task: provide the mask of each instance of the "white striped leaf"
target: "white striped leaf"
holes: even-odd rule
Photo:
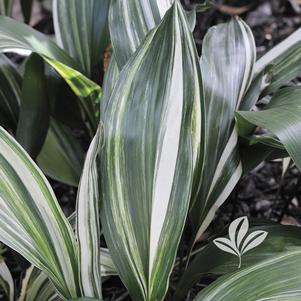
[[[0,285],[4,290],[9,300],[10,301],[14,301],[14,282],[11,274],[4,260],[2,259],[1,258],[0,265]]]
[[[273,300],[282,301],[297,301],[301,299],[301,292],[300,288],[301,284],[300,272],[301,268],[301,251],[300,247],[295,247],[295,248],[283,254],[279,254],[261,262],[242,269],[237,272],[226,275],[220,278],[204,289],[193,301],[238,301],[242,300],[247,301],[269,301]]]
[[[256,52],[254,40],[249,28],[241,19],[233,18],[230,22],[211,28],[204,39],[201,66],[206,109],[205,162],[204,168],[197,163],[195,169],[193,196],[190,212],[195,239],[199,238],[206,229],[214,217],[216,211],[227,198],[237,183],[242,173],[242,169],[237,147],[237,133],[234,124],[234,114],[250,84]]]
[[[0,16],[0,52],[11,52],[18,53],[22,55],[28,55],[32,52],[36,52],[44,55],[53,59],[60,61],[69,66],[74,68],[78,68],[78,64],[62,49],[49,38],[43,34],[37,31],[26,25],[16,21],[8,17]]]
[[[39,270],[33,266],[29,267],[26,272],[26,273],[22,281],[22,285],[21,290],[19,297],[17,301],[49,301],[53,300],[58,296],[52,284],[49,280],[47,276]]]
[[[1,16],[0,19],[0,52],[14,52],[25,55],[35,52],[42,56],[63,78],[81,101],[80,103],[87,115],[90,123],[91,132],[96,132],[99,116],[99,101],[101,90],[97,84],[90,80],[80,73],[81,67],[61,48],[46,36],[36,31],[28,26],[6,17]]]
[[[110,1],[108,0],[84,0],[53,0],[53,7],[54,23],[56,38],[59,45],[75,59],[75,61],[79,62],[86,75],[91,76],[92,68],[100,64],[103,56],[103,53],[107,46],[109,41],[108,24],[108,13]]]
[[[232,256],[225,252],[220,252],[220,251],[213,242],[209,242],[206,246],[199,249],[193,260],[186,270],[181,276],[181,278],[177,285],[176,291],[173,297],[172,301],[180,301],[185,300],[185,297],[190,289],[204,277],[209,274],[220,275],[228,274],[237,271],[237,261],[236,257]],[[286,226],[272,223],[274,224],[262,224],[250,227],[251,232],[256,232],[260,229],[269,233],[265,241],[261,245],[244,255],[241,269],[257,264],[263,261],[268,260],[276,256],[285,254],[288,251],[297,247],[295,246],[301,247],[301,228],[296,226]]]
[[[173,7],[166,15],[160,26],[150,33],[139,50],[130,60],[121,72],[110,98],[101,102],[101,118],[104,124],[104,146],[100,149],[102,196],[101,219],[106,240],[116,268],[134,300],[162,300],[167,290],[168,279],[175,259],[177,248],[185,222],[190,198],[192,179],[192,112],[196,102],[201,103],[201,82],[198,58],[189,26],[180,4],[176,1]]]
[[[15,250],[44,272],[51,280],[62,297],[67,298],[78,297],[80,293],[78,279],[78,249],[72,229],[59,206],[51,187],[42,173],[35,164],[16,141],[6,132],[0,127],[0,160],[1,164],[0,173],[0,240],[7,245]]]
[[[99,207],[99,176],[97,160],[97,156],[99,148],[101,136],[101,128],[99,128],[96,135],[92,141],[87,154],[80,182],[77,196],[76,225],[76,230],[79,246],[79,252],[81,284],[83,294],[87,297],[102,298],[101,283],[101,275],[100,258],[101,254],[100,249],[100,230]]]
[[[111,4],[109,14],[109,23],[111,39],[116,59],[120,69],[124,66],[145,38],[149,31],[159,24],[166,12],[171,6],[174,0],[154,0],[132,1],[111,0]]]
[[[296,31],[278,45],[274,47],[256,62],[255,74],[257,75],[270,65],[269,72],[271,75],[270,83],[264,90],[265,95],[275,91],[282,86],[288,83],[296,77],[301,75],[301,29],[299,29]]]
[[[15,66],[4,54],[0,54],[0,108],[0,124],[15,132],[18,120],[19,107],[21,100],[21,85],[22,79]]]
[[[44,273],[33,266],[32,266],[27,270],[23,279],[22,284],[21,292],[17,301],[49,301],[53,300],[58,297],[58,295],[52,283]],[[108,249],[102,248],[100,250],[101,256],[100,260],[101,264],[101,276],[106,277],[110,276],[117,275],[116,270],[109,252]]]

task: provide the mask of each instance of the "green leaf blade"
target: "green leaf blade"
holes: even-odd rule
[[[51,40],[41,33],[35,30],[28,26],[18,22],[8,17],[0,16],[0,52],[15,52],[21,54],[28,55],[32,52],[36,52],[65,63],[65,64],[76,69],[77,65],[72,58]]]
[[[113,0],[111,4],[109,16],[109,22],[111,38],[114,51],[117,62],[120,69],[125,65],[132,55],[140,45],[148,33],[156,26],[160,23],[166,12],[171,6],[173,2],[172,0],[157,0],[153,1],[149,0],[143,2],[137,1],[127,1],[129,2]]]
[[[21,90],[22,78],[18,72],[16,67],[4,54],[0,54],[0,81],[1,85],[0,100],[0,119],[1,125],[10,130],[15,132],[17,125],[19,113],[19,108],[21,101]]]
[[[240,271],[222,277],[206,288],[193,300],[198,301],[213,301],[225,301],[244,300],[248,301],[259,300],[277,300],[281,301],[296,300],[300,299],[301,295],[300,287],[301,283],[299,275],[300,267],[301,250],[299,247],[284,254],[276,256],[253,266],[243,269]]]
[[[50,105],[47,92],[45,69],[44,63],[42,58],[36,54],[32,54],[29,58],[26,64],[22,87],[22,99],[20,108],[19,119],[16,134],[16,139],[31,156],[34,160],[37,157],[44,143],[47,133],[50,121]]]
[[[0,127],[0,157],[1,161],[0,180],[1,193],[0,196],[1,208],[0,213],[1,217],[0,222],[0,240],[21,254],[31,262],[46,273],[52,280],[60,294],[66,298],[71,297],[77,297],[79,292],[77,277],[78,270],[77,263],[77,245],[70,225],[64,216],[58,204],[51,188],[44,176],[35,164],[15,140]]]
[[[58,42],[76,61],[80,62],[82,68],[87,76],[91,76],[92,68],[100,64],[104,52],[109,43],[108,22],[108,13],[110,1],[108,0],[88,0],[84,1],[80,0],[57,0],[53,2],[54,20],[55,31]]]
[[[110,99],[102,101],[101,115],[104,126],[104,145],[101,150],[102,192],[103,204],[101,210],[101,216],[104,234],[117,269],[134,300],[161,300],[165,296],[168,281],[185,221],[189,204],[192,180],[192,128],[191,117],[196,102],[201,103],[201,80],[198,59],[190,29],[183,11],[177,1],[167,14],[159,27],[149,34],[139,51],[132,57],[120,74]]]
[[[202,162],[196,162],[190,214],[195,240],[197,240],[206,229],[214,217],[216,211],[223,203],[234,188],[242,173],[242,169],[237,145],[238,137],[234,123],[234,114],[250,84],[252,76],[256,53],[254,40],[249,27],[242,21],[236,18],[227,23],[211,28],[204,39],[201,65],[206,111],[205,155],[204,160],[205,164],[203,169]]]
[[[99,198],[99,176],[97,156],[99,148],[101,136],[101,128],[99,128],[88,150],[79,186],[77,200],[77,229],[76,227],[79,246],[79,255],[80,265],[81,285],[83,294],[87,297],[102,298],[101,279],[101,268],[100,264],[101,260],[100,241],[100,237]]]
[[[291,87],[283,89],[276,93],[265,110],[258,112],[249,112],[241,111],[237,112],[237,115],[257,126],[267,129],[278,137],[296,164],[299,169],[301,169],[301,158],[300,145],[301,137],[300,126],[301,102],[300,104],[301,96],[301,89],[299,88]]]

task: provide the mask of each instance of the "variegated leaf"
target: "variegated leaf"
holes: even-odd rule
[[[162,300],[166,292],[169,277],[175,258],[177,248],[186,218],[190,198],[192,179],[192,128],[191,117],[196,102],[201,103],[201,80],[198,60],[192,36],[184,12],[177,0],[166,16],[160,26],[150,33],[139,50],[129,61],[120,74],[109,100],[103,99],[101,103],[101,118],[104,124],[104,145],[101,149],[101,169],[102,197],[101,218],[104,234],[117,269],[134,300]],[[204,120],[198,121],[203,124]]]
[[[301,169],[301,133],[300,129],[301,121],[301,87],[287,87],[279,90],[272,98],[267,106],[266,105],[262,111],[255,112],[243,111],[236,112],[237,116],[249,122],[254,125],[259,126],[268,130],[280,139],[280,141],[299,169]]]
[[[252,76],[256,51],[253,36],[248,26],[241,19],[233,18],[230,22],[211,28],[204,39],[201,63],[206,110],[206,120],[205,163],[204,168],[197,162],[195,169],[193,196],[190,213],[195,239],[196,241],[206,229],[214,217],[216,211],[227,198],[237,183],[242,173],[242,169],[237,147],[237,135],[234,123],[234,113],[238,108],[243,97],[249,87]]]
[[[300,272],[301,266],[301,247],[295,247],[284,253],[277,254],[265,260],[242,269],[236,272],[228,274],[220,278],[201,291],[194,301],[232,301],[236,300],[253,301],[273,301],[297,301],[301,299],[301,292],[300,288],[301,284]]]
[[[296,31],[278,45],[274,47],[256,62],[255,74],[257,75],[261,73],[265,68],[269,66],[271,77],[269,85],[265,88],[263,93],[266,95],[272,92],[274,92],[282,86],[288,83],[296,77],[301,75],[301,29],[299,29]]]
[[[46,56],[64,63],[65,64],[76,69],[79,69],[78,65],[66,52],[54,43],[51,39],[39,32],[26,25],[16,21],[8,17],[0,16],[0,52],[10,52],[17,53],[23,55],[28,55],[32,52],[36,52]]]
[[[99,148],[101,136],[101,128],[99,128],[96,135],[92,141],[86,157],[77,196],[77,210],[76,231],[78,239],[79,247],[80,273],[82,291],[85,297],[102,298],[101,283],[101,275],[100,258],[101,254],[100,249],[100,230],[99,207],[99,176],[97,160],[97,156]]]
[[[174,0],[154,0],[132,1],[128,1],[112,0],[111,3],[109,15],[109,23],[111,39],[116,60],[120,69],[125,65],[132,55],[140,45],[150,30],[160,23],[167,10],[170,8]]]
[[[11,274],[4,260],[2,259],[1,258],[0,265],[0,285],[4,290],[9,300],[10,301],[14,301],[14,282]]]
[[[81,66],[87,76],[91,77],[92,68],[100,64],[103,56],[103,53],[107,46],[109,41],[108,22],[108,13],[110,1],[108,0],[84,0],[53,0],[53,6],[54,24],[56,37],[58,44],[74,58]]]
[[[52,281],[61,296],[67,299],[78,297],[80,293],[78,279],[78,250],[74,235],[70,225],[64,215],[55,197],[53,190],[42,173],[35,164],[16,141],[6,132],[0,127],[0,160],[1,164],[0,175],[0,240],[7,245],[17,251],[45,273]]]

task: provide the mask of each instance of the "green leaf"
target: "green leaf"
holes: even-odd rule
[[[58,181],[74,186],[78,185],[84,161],[84,152],[79,142],[74,138],[71,130],[53,119],[51,119],[50,125],[45,142],[37,159],[38,164],[45,174]]]
[[[10,301],[14,301],[14,282],[11,274],[4,260],[2,259],[1,258],[0,265],[0,285],[4,290],[6,294],[6,295]]]
[[[21,87],[22,79],[15,66],[4,54],[0,54],[0,83],[1,87],[0,96],[0,123],[8,129],[15,131],[17,126],[19,111],[19,107],[21,100]]]
[[[0,176],[0,240],[5,244],[15,250],[33,264],[43,271],[52,281],[61,296],[67,299],[74,298],[80,296],[78,277],[78,247],[71,227],[64,215],[47,180],[35,164],[17,142],[6,132],[0,127],[0,161],[1,165]]]
[[[104,235],[115,265],[133,300],[162,300],[166,292],[169,278],[186,218],[190,199],[192,180],[192,113],[196,102],[201,103],[201,81],[198,58],[186,16],[177,0],[173,7],[166,15],[160,26],[150,33],[139,50],[130,60],[121,73],[111,95],[110,99],[101,101],[101,119],[104,125],[104,144],[100,151],[102,196],[101,217]]]
[[[0,19],[0,52],[15,52],[21,54],[28,55],[32,52],[36,52],[46,56],[64,63],[65,64],[76,69],[78,66],[75,62],[66,52],[56,45],[53,41],[43,34],[35,30],[28,26],[7,17],[1,16]]]
[[[172,6],[173,0],[157,0],[135,1],[124,1],[112,0],[109,15],[109,23],[111,39],[114,52],[117,63],[120,69],[125,65],[132,55],[140,45],[150,30],[151,30],[160,23],[167,10]]]
[[[101,137],[101,128],[99,128],[96,135],[92,141],[87,154],[78,190],[77,198],[76,223],[76,230],[79,246],[80,274],[82,291],[84,296],[98,298],[102,299],[101,280],[101,274],[100,259],[101,255],[100,248],[100,229],[99,206],[100,208],[99,199],[99,166],[97,158]]]
[[[201,67],[206,110],[206,136],[205,147],[206,151],[204,160],[206,163],[203,168],[202,161],[196,164],[195,170],[193,195],[190,213],[194,237],[196,241],[206,229],[214,217],[216,211],[227,198],[237,183],[242,173],[242,169],[237,145],[238,139],[234,119],[234,113],[238,108],[242,99],[250,84],[256,52],[253,36],[248,26],[241,19],[233,18],[230,22],[211,28],[203,40],[203,49],[201,61]]]
[[[283,254],[271,257],[268,259],[252,266],[224,276],[217,280],[202,291],[193,301],[234,301],[242,300],[246,301],[261,300],[296,301],[301,299],[301,293],[300,289],[301,283],[300,273],[301,265],[301,248],[298,247]]]
[[[53,285],[49,280],[47,276],[39,270],[33,266],[28,268],[22,281],[21,291],[19,296],[18,301],[49,301],[54,299],[57,295]]]
[[[231,255],[221,251],[215,246],[213,242],[211,242],[203,248],[199,250],[194,259],[182,276],[179,283],[178,283],[176,292],[172,299],[175,301],[180,301],[184,300],[185,296],[194,284],[200,281],[206,274],[214,274],[221,275],[233,272],[237,270],[237,259]],[[247,268],[255,264],[258,264],[273,257],[283,254],[297,246],[301,246],[301,228],[294,226],[272,225],[259,224],[250,228],[250,232],[261,230],[267,231],[268,235],[263,244],[243,256],[242,264],[242,268]]]
[[[257,126],[267,129],[276,136],[277,136],[299,169],[301,169],[301,132],[300,128],[301,120],[301,88],[289,87],[278,91],[273,97],[270,102],[263,111],[255,112],[247,112],[241,111],[237,112],[237,115],[245,119],[249,122]]]
[[[265,95],[275,91],[280,87],[288,83],[295,78],[301,74],[301,29],[299,29],[275,47],[273,48],[257,61],[255,71],[256,74],[258,74],[264,70],[267,66],[271,65],[270,68],[271,78],[270,83],[264,91]]]
[[[38,54],[32,54],[26,62],[25,71],[23,79],[22,92],[22,97],[18,124],[16,134],[16,139],[30,155],[34,160],[40,152],[46,137],[50,120],[50,106],[48,97],[46,84],[47,80],[45,73],[44,61]]]
[[[47,301],[53,300],[54,297],[58,297],[54,287],[51,282],[45,274],[33,266],[31,266],[26,272],[25,276],[23,279],[21,292],[18,301]],[[113,263],[110,255],[108,249],[101,248],[101,276],[106,277],[116,275],[116,270]]]
[[[95,129],[96,131],[99,117],[99,103],[102,91],[100,86],[86,77],[84,75],[77,71],[60,62],[45,56],[43,56],[44,60],[54,68],[66,82],[75,94],[80,100],[81,105],[85,111],[94,131]]]
[[[21,7],[23,16],[26,24],[29,24],[31,17],[33,5],[33,0],[20,0]]]
[[[108,20],[109,0],[84,0],[56,0],[53,2],[54,22],[56,37],[60,46],[64,49],[78,62],[79,62],[86,75],[91,76],[92,68],[100,64],[105,50],[109,43]]]
[[[89,298],[80,298],[78,299],[73,299],[68,301],[103,301],[99,299]]]
[[[0,15],[2,15],[11,16],[12,15],[12,11],[14,0],[0,0]]]

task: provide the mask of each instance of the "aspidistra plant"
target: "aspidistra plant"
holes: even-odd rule
[[[104,82],[103,93],[100,103],[100,126],[87,154],[79,188],[77,202],[75,234],[69,221],[65,218],[45,177],[19,144],[4,130],[0,129],[0,240],[17,251],[43,272],[42,277],[48,277],[61,298],[65,300],[89,297],[101,300],[101,273],[100,224],[117,272],[135,301],[157,301],[165,298],[184,226],[189,221],[193,230],[192,244],[200,237],[212,220],[217,209],[226,199],[245,169],[246,161],[242,155],[242,146],[250,150],[254,146],[263,146],[269,150],[260,158],[265,159],[277,149],[289,154],[300,167],[299,115],[294,113],[300,110],[299,88],[294,87],[283,89],[274,94],[269,104],[260,112],[249,111],[268,90],[269,82],[282,86],[292,79],[297,69],[292,68],[300,56],[299,47],[301,39],[275,49],[271,59],[261,59],[256,65],[255,46],[250,29],[242,20],[235,18],[210,30],[204,40],[201,61],[198,57],[188,18],[179,1],[138,1],[126,3],[118,0],[112,0],[110,8],[110,32],[114,53]],[[268,249],[265,244],[256,253],[261,262],[248,259],[248,253],[240,270],[222,278],[208,287],[194,300],[252,300],[257,290],[263,298],[300,297],[300,277],[296,277],[300,263],[300,242],[293,231],[286,233],[282,228],[269,235],[267,241],[282,242],[287,237],[292,242],[293,248]],[[60,73],[79,95],[95,98],[99,94],[100,88],[76,71],[57,61],[48,45],[47,54],[32,48]],[[272,278],[275,284],[271,290],[254,281],[252,291],[245,289],[250,281],[260,275]],[[212,250],[210,244],[199,252],[200,259],[209,261]],[[263,136],[256,135],[256,125],[271,131]],[[191,265],[183,276],[190,287],[195,280],[188,278]],[[82,53],[78,58],[87,69],[91,67]],[[29,47],[27,38],[15,46],[21,49]],[[283,77],[274,68],[273,63],[287,71]],[[294,60],[287,60],[286,54],[293,54]],[[232,289],[225,293],[225,284]],[[291,270],[285,271],[287,262]],[[75,47],[80,44],[73,40]],[[220,270],[214,265],[212,270]]]

